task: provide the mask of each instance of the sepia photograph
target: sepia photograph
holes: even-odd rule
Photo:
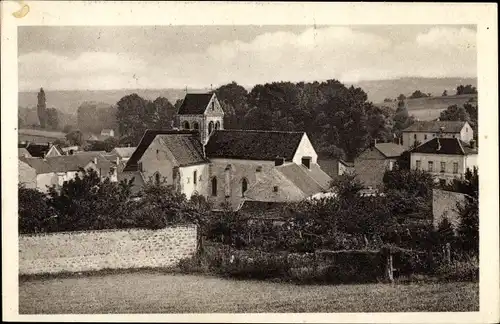
[[[13,181],[2,190],[18,203],[11,216],[16,247],[17,309],[19,315],[107,314],[394,313],[480,313],[480,272],[488,265],[480,238],[480,230],[487,218],[498,226],[498,180],[487,179],[498,155],[488,165],[482,155],[494,152],[498,133],[480,114],[498,113],[497,90],[481,80],[480,32],[496,30],[496,21],[487,28],[467,18],[460,22],[377,23],[320,20],[257,23],[207,22],[186,17],[191,23],[148,23],[145,14],[138,23],[106,22],[99,18],[86,24],[22,24],[12,27],[16,59],[13,91],[13,137],[2,136],[2,143],[17,140],[17,153],[9,153]],[[484,185],[496,180],[488,195],[493,208],[483,208]],[[36,8],[20,4],[17,16],[36,14]],[[100,4],[83,2],[88,12]],[[497,259],[491,259],[490,270],[498,270]],[[206,7],[222,9],[226,3],[220,2]],[[2,129],[6,108],[2,100]],[[127,2],[114,4],[126,10]],[[201,2],[197,15],[204,15]],[[485,93],[495,98],[482,100]],[[24,20],[9,12],[12,19]]]

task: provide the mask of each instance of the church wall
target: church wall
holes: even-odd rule
[[[298,147],[294,157],[293,158],[293,162],[294,162],[299,165],[303,164],[302,163],[302,157],[307,156],[312,157],[311,162],[313,163],[317,163],[317,154],[308,137],[307,134],[304,134]]]
[[[242,200],[242,178],[244,177],[248,180],[248,189],[255,183],[258,176],[266,172],[268,172],[275,166],[274,161],[260,161],[231,159],[218,159],[211,159],[210,174],[210,181],[215,175],[217,178],[217,196],[211,196],[211,181],[208,186],[208,191],[210,199],[216,208],[226,201],[226,193],[229,193],[227,200],[233,208],[236,208]],[[227,181],[227,175],[225,170],[228,165],[231,165],[230,177],[229,178],[229,187],[226,187]],[[260,173],[256,172],[259,165],[262,169]]]
[[[150,178],[155,179],[155,173],[159,172],[162,179],[166,178],[167,184],[173,184],[173,167],[177,165],[173,162],[175,161],[172,156],[170,152],[163,146],[159,143],[157,137],[150,145],[143,155],[140,160],[142,163],[142,172],[146,180],[149,180]]]
[[[188,166],[179,168],[179,171],[181,179],[181,192],[185,194],[188,199],[196,192],[201,195],[208,196],[208,186],[210,182],[209,171],[209,164],[200,164],[198,165]],[[194,178],[194,172],[196,171],[196,180],[195,182]]]

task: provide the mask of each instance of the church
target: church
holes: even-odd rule
[[[305,132],[224,129],[224,112],[215,93],[193,94],[186,95],[176,114],[176,123],[180,129],[168,130],[147,130],[136,149],[124,167],[121,179],[134,179],[134,184],[139,186],[147,181],[165,181],[188,198],[195,194],[203,195],[212,202],[215,209],[228,206],[236,210],[246,201],[267,202],[286,202],[303,200],[327,192],[331,179],[320,167],[317,162],[317,154]]]

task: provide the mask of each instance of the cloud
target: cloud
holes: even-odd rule
[[[263,33],[247,41],[238,40],[217,42],[200,51],[163,53],[150,51],[146,48],[142,52],[124,50],[118,53],[108,52],[84,52],[73,58],[45,51],[28,53],[19,57],[19,76],[21,89],[33,89],[42,86],[48,89],[102,89],[125,88],[181,88],[185,86],[201,88],[223,84],[233,81],[246,85],[276,81],[304,81],[336,79],[346,82],[355,82],[361,80],[385,79],[409,76],[436,77],[476,75],[476,31],[469,29],[447,26],[431,28],[424,32],[415,34],[404,42],[396,42],[388,36],[344,27],[310,28],[298,33],[279,31]],[[151,38],[151,43],[157,42]]]

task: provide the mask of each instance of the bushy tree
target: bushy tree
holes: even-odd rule
[[[57,109],[53,108],[50,108],[46,110],[46,122],[47,128],[54,130],[57,130],[59,127],[59,113]]]
[[[477,94],[477,88],[472,86],[473,85],[467,84],[469,85],[461,85],[457,86],[456,91],[456,95],[471,94]]]
[[[434,186],[434,180],[431,174],[422,170],[415,170],[396,169],[392,170],[388,170],[384,173],[383,180],[385,190],[395,190],[404,191],[419,197],[431,197]]]
[[[440,113],[440,120],[455,121],[470,121],[470,117],[468,113],[465,108],[464,106],[460,107],[456,105],[451,105],[453,106],[450,106],[445,110]]]
[[[82,146],[85,142],[83,133],[79,130],[74,130],[69,133],[66,136],[67,141],[72,145]]]
[[[243,119],[239,116],[244,116],[248,111],[248,105],[247,100],[248,92],[245,88],[233,81],[233,82],[222,86],[215,90],[218,99],[225,113],[224,120],[224,126],[228,129],[232,128],[237,129],[241,129],[243,125]]]
[[[18,219],[19,233],[21,234],[47,232],[52,227],[53,217],[54,215],[52,210],[48,204],[45,194],[35,189],[27,188],[23,185],[19,185],[18,190]]]
[[[447,90],[444,90],[442,94],[442,96],[448,96],[448,94]]]
[[[393,132],[394,133],[398,136],[400,136],[402,130],[410,126],[414,122],[414,118],[413,117],[409,115],[407,107],[405,101],[399,101],[398,104],[396,112],[393,118],[394,119]]]
[[[40,90],[37,96],[38,101],[37,106],[37,111],[40,124],[41,128],[46,128],[47,124],[47,120],[46,101],[45,93],[42,87]]]
[[[419,90],[414,91],[412,94],[411,94],[409,98],[412,99],[417,98],[421,98],[430,96],[430,93],[429,95],[424,93]]]

